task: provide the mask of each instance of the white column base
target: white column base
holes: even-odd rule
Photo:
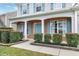
[[[26,36],[23,36],[25,37],[21,40],[28,40]]]

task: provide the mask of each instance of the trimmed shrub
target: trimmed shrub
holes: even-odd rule
[[[17,42],[22,40],[23,36],[23,34],[19,32],[10,32],[10,43],[12,43]]]
[[[73,33],[67,33],[66,36],[67,41],[68,45],[68,46],[77,47],[78,44],[79,34]]]
[[[42,33],[36,33],[38,34],[34,34],[34,38],[35,42],[40,43],[42,42]]]
[[[2,31],[1,34],[1,42],[4,43],[9,43],[10,39],[9,40],[10,32],[8,31]]]
[[[13,31],[13,28],[7,27],[0,27],[0,31]]]
[[[44,37],[44,43],[50,43],[51,35],[49,34],[45,34]]]
[[[1,41],[1,35],[2,31],[0,31],[0,43]]]
[[[53,39],[52,37],[53,43],[54,44],[58,45],[61,44],[62,39],[62,35],[60,34],[53,34]]]

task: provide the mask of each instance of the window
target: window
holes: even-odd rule
[[[37,13],[39,11],[41,11],[41,6],[37,6],[36,9]]]
[[[53,3],[52,7],[54,7],[51,9],[61,9],[62,8],[62,4],[60,3]]]
[[[26,14],[27,13],[26,10],[27,12],[26,8],[26,4],[22,4],[22,14]]]
[[[34,12],[44,11],[45,7],[44,9],[45,6],[44,3],[39,3],[35,4],[34,2]]]
[[[29,4],[23,4],[22,7],[22,12],[23,16],[24,14],[28,14],[29,12]]]
[[[54,7],[52,2],[51,5],[51,10],[53,10],[53,6]]]
[[[51,21],[51,33],[56,33],[63,34],[67,33],[67,22],[65,21],[54,20],[56,21]]]
[[[38,12],[42,10],[41,8],[41,4],[36,4],[36,12]]]
[[[65,8],[66,6],[66,4],[64,3],[62,3],[62,8]]]
[[[26,10],[23,10],[23,14],[26,14],[27,13]]]

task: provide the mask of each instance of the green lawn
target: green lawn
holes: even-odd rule
[[[10,47],[0,46],[0,56],[49,56],[51,55],[47,54],[36,52],[28,50],[21,49],[17,48]]]

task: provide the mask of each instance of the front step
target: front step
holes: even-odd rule
[[[33,39],[34,39],[34,35],[29,35],[26,37]]]

